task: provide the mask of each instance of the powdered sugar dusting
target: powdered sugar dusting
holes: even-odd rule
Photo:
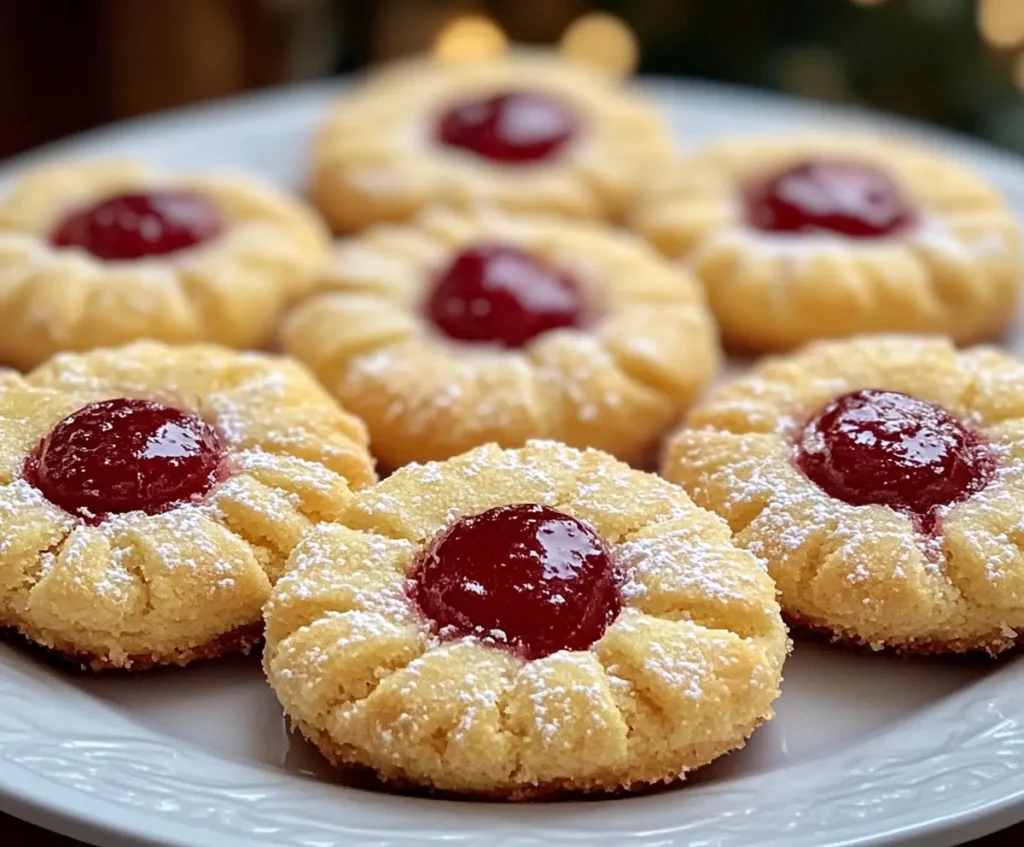
[[[96,526],[83,526],[60,509],[48,503],[38,491],[22,479],[0,490],[0,512],[6,531],[0,543],[0,557],[18,538],[18,526],[36,526],[43,520],[54,538],[66,538],[58,553],[41,551],[40,579],[50,575],[57,561],[73,581],[80,583],[86,573],[96,573],[97,564],[102,565],[97,578],[90,577],[90,590],[111,601],[127,597],[128,586],[138,585],[143,578],[129,563],[140,554],[139,543],[149,550],[141,555],[157,557],[161,570],[196,574],[209,570],[220,578],[211,582],[214,590],[232,590],[236,579],[252,563],[244,556],[227,556],[216,531],[210,505],[188,505],[155,515],[137,512],[108,516]],[[105,562],[99,563],[94,558],[105,554]],[[100,547],[94,544],[102,538]]]
[[[391,727],[381,727],[381,741],[389,745],[398,738],[418,735],[423,726],[437,725],[438,713],[443,713],[448,742],[458,744],[470,741],[476,728],[486,724],[496,727],[499,723],[498,705],[511,687],[507,659],[501,654],[482,653],[473,639],[463,640],[434,646],[427,652],[413,660],[394,677],[398,694],[407,708],[393,720]]]
[[[238,567],[244,567],[244,561],[235,556],[234,562],[225,556],[225,551],[211,532],[213,525],[207,507],[185,506],[172,511],[152,516],[139,512],[110,517],[94,530],[110,540],[115,554],[114,558],[129,554],[137,539],[142,539],[154,552],[162,568],[197,572],[208,568],[225,578],[235,574]]]
[[[705,685],[716,676],[716,666],[709,656],[717,655],[727,662],[733,647],[726,639],[710,630],[702,630],[679,623],[674,638],[663,643],[656,634],[651,632],[652,619],[634,613],[622,616],[616,624],[616,630],[627,633],[641,633],[645,635],[643,661],[644,672],[659,682],[666,690],[690,700],[700,701],[705,695]]]
[[[280,413],[293,403],[290,397],[292,382],[288,374],[278,369],[268,369],[229,390],[210,393],[206,398],[206,404],[213,413],[216,423],[231,445],[236,446],[249,438],[253,427],[278,418],[291,418]],[[304,436],[308,438],[308,431],[303,429]],[[294,423],[289,423],[288,427],[295,428]],[[281,431],[282,437],[287,433]]]
[[[126,551],[115,549],[111,558],[110,566],[104,571],[102,578],[91,586],[96,593],[112,602],[126,602],[140,585],[141,580],[127,569],[123,562]],[[74,568],[75,564],[70,551],[66,548],[64,563]]]
[[[307,535],[290,559],[288,570],[279,580],[268,610],[268,616],[276,609],[318,598],[329,599],[337,612],[358,609],[377,611],[395,621],[404,621],[415,617],[403,577],[404,566],[412,559],[416,548],[411,542],[401,539],[392,539],[367,533],[337,535],[338,527],[325,524]]]
[[[296,457],[283,457],[257,449],[243,451],[234,458],[235,465],[241,470],[258,476],[261,472],[277,474],[284,472],[296,487],[313,490],[326,497],[333,493],[340,477],[332,471],[317,463]]]
[[[415,516],[417,527],[427,520],[423,527],[428,536],[444,529],[460,517],[498,505],[526,501],[554,507],[567,489],[571,474],[578,472],[585,454],[555,442],[531,441],[522,449],[501,450],[491,443],[444,463],[408,464],[376,487],[356,494],[352,505],[356,512],[388,519],[398,519],[403,515]]]
[[[721,603],[743,602],[749,599],[752,592],[757,592],[758,571],[766,568],[765,563],[755,557],[742,554],[747,560],[748,572],[738,564],[736,549],[726,542],[713,543],[683,524],[672,530],[629,540],[617,547],[617,560],[625,575],[621,590],[625,599],[635,601],[650,592],[652,584],[662,590],[690,592]]]
[[[527,697],[532,713],[533,728],[548,745],[557,744],[565,749],[578,742],[570,726],[585,724],[587,736],[607,725],[606,714],[617,714],[602,668],[591,654],[561,651],[527,664],[519,671],[515,686],[529,692]]]
[[[223,523],[241,507],[248,514],[257,518],[269,526],[278,526],[294,520],[298,515],[298,504],[296,496],[281,489],[267,487],[246,476],[237,476],[226,480],[214,489],[209,496],[205,509]]]
[[[607,540],[614,541],[652,521],[663,522],[685,519],[694,513],[695,507],[684,492],[673,484],[648,474],[640,476],[636,470],[596,453],[587,453],[583,455],[597,459],[589,462],[586,470],[576,477],[577,482],[565,498],[564,504],[567,511],[584,519],[591,519],[598,523]]]
[[[439,339],[437,349],[427,349],[417,344],[394,344],[354,358],[350,362],[339,391],[347,404],[357,412],[360,408],[360,397],[368,392],[389,398],[381,419],[385,422],[401,421],[405,431],[411,436],[428,433],[438,427],[470,428],[483,425],[489,431],[520,427],[523,419],[530,416],[530,369],[521,352],[495,349],[484,345],[460,345],[458,349]]]
[[[1017,514],[1017,493],[1024,471],[1013,433],[993,429],[988,446],[997,467],[985,486],[965,500],[935,509],[936,533],[921,532],[907,516],[880,505],[852,506],[825,493],[793,466],[793,428],[776,424],[775,448],[765,449],[771,436],[759,435],[761,419],[776,405],[784,411],[823,386],[810,358],[806,379],[789,386],[793,369],[767,368],[737,382],[734,390],[726,389],[708,407],[712,422],[737,413],[728,426],[736,426],[740,434],[708,434],[705,448],[700,433],[687,434],[687,452],[698,465],[710,458],[703,471],[695,474],[688,486],[696,499],[731,517],[740,545],[770,560],[775,568],[795,567],[809,577],[822,565],[845,567],[847,585],[865,594],[864,604],[872,605],[871,589],[879,580],[906,581],[928,578],[943,597],[950,583],[961,585],[955,562],[948,561],[944,527],[955,527],[962,554],[984,564],[989,581],[1017,566],[1023,539],[999,517],[1005,509]],[[959,354],[957,367],[943,367],[935,372],[936,390],[971,400],[974,386],[989,373],[976,353]],[[885,387],[884,372],[890,361],[886,351],[891,347],[901,368],[912,368],[914,352],[923,357],[927,351],[950,349],[929,341],[904,340],[894,337],[878,340],[874,356],[881,359],[879,386]],[[850,351],[852,371],[864,370],[869,352]],[[833,394],[849,392],[851,381],[841,374]],[[813,433],[801,446],[812,451],[821,446]],[[965,416],[972,426],[981,426],[978,416],[969,410]],[[841,350],[834,350],[829,361],[835,365]],[[750,426],[745,434],[738,425],[744,421]]]
[[[328,655],[344,651],[353,645],[369,643],[385,638],[400,637],[405,635],[404,624],[400,621],[395,621],[384,611],[377,609],[353,609],[345,611],[328,611],[322,620],[344,620],[348,633],[327,644],[324,652]]]
[[[25,532],[33,529],[43,522],[52,527],[51,534],[56,537],[66,536],[73,528],[75,524],[74,520],[62,510],[47,501],[39,491],[23,479],[19,478],[11,483],[0,488],[0,523],[3,527],[3,531],[0,535],[0,559],[7,555],[21,539]]]

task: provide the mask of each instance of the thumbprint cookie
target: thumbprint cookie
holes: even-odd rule
[[[86,161],[44,167],[22,176],[0,200],[0,312],[5,330],[0,336],[0,362],[27,370],[60,351],[80,351],[148,338],[173,343],[207,341],[239,348],[265,345],[285,305],[305,290],[327,253],[326,231],[315,215],[301,204],[245,176],[171,176],[148,171],[139,164],[120,161]]]
[[[285,319],[282,335],[284,349],[307,364],[344,406],[368,423],[374,455],[390,470],[411,461],[442,460],[489,441],[513,448],[532,438],[553,438],[577,447],[597,447],[637,465],[651,460],[660,439],[711,378],[717,362],[717,337],[698,284],[638,239],[599,224],[543,218],[510,218],[498,213],[434,210],[414,225],[382,225],[339,244],[316,292]]]
[[[491,204],[513,212],[548,213],[594,220],[621,216],[641,170],[669,157],[672,140],[655,113],[616,77],[546,53],[525,51],[480,61],[452,63],[421,59],[387,68],[347,93],[321,129],[315,146],[312,193],[321,211],[337,232],[354,232],[380,221],[403,222],[430,205],[439,204],[463,208]]]
[[[0,383],[0,624],[86,667],[142,669],[247,650],[261,635],[261,609],[292,548],[311,524],[341,516],[354,489],[375,481],[362,424],[340,409],[305,370],[289,360],[209,346],[168,347],[155,342],[78,354],[61,354],[20,380]]]
[[[694,504],[681,489],[653,475],[639,472],[597,451],[581,452],[553,442],[532,442],[514,451],[487,445],[445,462],[406,466],[380,484],[355,495],[340,522],[315,528],[295,549],[266,609],[265,671],[291,722],[335,765],[368,768],[392,784],[481,796],[517,799],[584,791],[605,792],[670,781],[740,746],[761,722],[770,719],[789,645],[772,582],[758,558],[733,545],[727,524]]]
[[[1020,232],[1012,212],[996,190],[972,172],[943,157],[898,140],[808,135],[728,140],[682,159],[675,167],[659,173],[642,192],[633,212],[632,225],[667,255],[687,262],[703,283],[727,344],[745,350],[786,350],[807,341],[866,333],[944,334],[963,344],[995,338],[1013,317],[1021,277]]]
[[[908,652],[1002,651],[1014,645],[1024,625],[1024,536],[1020,527],[1024,488],[1024,366],[992,348],[957,351],[947,340],[912,336],[875,336],[844,341],[816,342],[787,358],[768,359],[747,376],[714,390],[669,444],[663,475],[683,485],[699,505],[710,508],[730,522],[738,544],[765,559],[780,589],[783,611],[794,624],[830,633],[838,640]]]

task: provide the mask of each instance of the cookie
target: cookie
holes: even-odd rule
[[[474,62],[411,61],[387,68],[348,91],[320,129],[315,149],[311,192],[322,213],[339,233],[355,232],[377,222],[404,222],[433,203],[467,209],[488,204],[519,213],[549,213],[577,218],[608,219],[621,215],[641,169],[655,166],[670,156],[671,138],[654,111],[613,76],[560,58],[554,53],[522,51]]]
[[[742,744],[758,725],[771,717],[789,644],[770,579],[758,559],[733,545],[727,524],[693,504],[681,489],[596,451],[581,452],[551,442],[532,442],[520,450],[502,450],[491,444],[445,462],[409,466],[353,498],[340,522],[316,528],[295,550],[266,608],[265,672],[292,723],[336,765],[368,767],[389,783],[485,797],[520,799],[576,792],[614,791],[674,780]]]
[[[354,489],[375,481],[362,424],[339,408],[304,369],[289,360],[209,346],[168,347],[157,343],[139,343],[80,355],[62,354],[21,379],[0,383],[0,626],[13,628],[32,641],[88,667],[142,669],[161,664],[180,664],[248,648],[261,636],[261,608],[293,547],[312,524],[342,515]]]
[[[674,167],[658,172],[641,193],[631,216],[632,225],[670,258],[686,261],[703,283],[728,345],[751,351],[782,351],[814,339],[843,337],[861,333],[945,334],[963,345],[993,338],[1005,329],[1015,313],[1021,275],[1020,231],[1012,213],[996,189],[952,160],[902,141],[885,138],[799,135],[726,140],[680,160]]]
[[[906,336],[882,336],[813,344],[786,358],[768,359],[747,376],[713,391],[669,444],[663,475],[685,487],[698,504],[711,509],[730,522],[738,545],[764,558],[780,589],[784,612],[793,623],[832,634],[835,639],[881,649],[926,653],[985,650],[995,654],[1014,645],[1024,624],[1024,538],[1018,529],[1024,494],[1024,366],[1002,353],[985,347],[958,352],[947,340]]]
[[[138,164],[120,161],[83,161],[44,167],[23,175],[0,200],[0,315],[5,329],[0,339],[0,361],[26,370],[60,351],[81,351],[148,338],[173,343],[208,341],[239,348],[261,347],[269,338],[284,306],[305,290],[326,255],[327,239],[322,223],[301,204],[249,178],[230,176],[173,176],[151,172]]]
[[[389,469],[409,462],[445,459],[491,440],[505,447],[520,446],[529,438],[552,438],[575,446],[600,448],[638,465],[652,460],[660,438],[706,385],[717,365],[717,337],[698,285],[681,269],[673,268],[640,240],[598,224],[543,218],[511,218],[493,211],[470,214],[435,209],[414,225],[381,225],[356,238],[340,242],[314,296],[298,306],[283,323],[283,349],[308,364],[330,391],[368,424],[374,454]]]

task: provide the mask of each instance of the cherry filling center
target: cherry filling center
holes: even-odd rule
[[[125,193],[110,197],[88,207],[72,211],[61,220],[50,235],[50,242],[57,247],[79,247],[104,260],[131,260],[151,256],[164,255],[199,245],[216,237],[224,227],[220,212],[208,201],[196,194],[167,190],[144,193]]]
[[[468,248],[457,254],[439,276],[426,304],[427,315],[437,328],[447,336],[462,341],[493,343],[510,348],[520,348],[537,335],[554,329],[584,326],[587,318],[586,302],[579,284],[572,278],[514,247],[497,244],[482,244]]]
[[[436,138],[439,143],[471,152],[483,158],[506,164],[521,164],[535,162],[552,156],[577,135],[580,121],[566,103],[550,95],[526,91],[506,91],[483,97],[460,101],[451,105],[440,115],[435,128]]]
[[[894,180],[883,171],[867,164],[837,160],[813,159],[798,164],[778,174],[751,184],[744,191],[747,221],[750,226],[763,231],[778,233],[808,233],[826,231],[857,238],[881,237],[898,231],[912,224],[915,217],[913,207]]]
[[[806,424],[797,442],[796,462],[799,468],[829,495],[853,505],[882,504],[913,516],[925,532],[935,531],[939,508],[962,500],[984,487],[994,474],[994,458],[979,433],[963,424],[941,407],[901,393],[875,390],[862,390],[840,396],[826,406]]]
[[[621,608],[621,599],[611,557],[600,537],[583,522],[542,505],[518,504],[494,508],[474,516],[461,518],[431,544],[414,574],[411,592],[421,611],[437,624],[443,636],[479,636],[506,644],[530,660],[562,650],[584,650],[600,638]]]
[[[216,429],[196,415],[150,401],[134,399],[116,399],[91,403],[60,421],[40,443],[26,464],[25,476],[51,503],[90,521],[112,513],[142,511],[153,514],[205,494],[217,479],[224,457],[224,445]]]

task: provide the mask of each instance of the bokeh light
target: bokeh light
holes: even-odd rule
[[[597,67],[610,73],[625,76],[631,74],[636,68],[639,58],[639,47],[635,36],[629,27],[615,16],[604,13],[592,13],[580,17],[569,26],[561,40],[561,48],[564,55],[571,60]]]
[[[1012,47],[1024,42],[1024,2],[1020,0],[978,0],[977,15],[979,29],[983,37],[993,46],[1005,48]]]
[[[438,59],[448,62],[480,61],[500,55],[507,49],[507,40],[503,31],[494,21],[482,15],[467,15],[453,20],[446,24],[434,41],[433,52]]]

